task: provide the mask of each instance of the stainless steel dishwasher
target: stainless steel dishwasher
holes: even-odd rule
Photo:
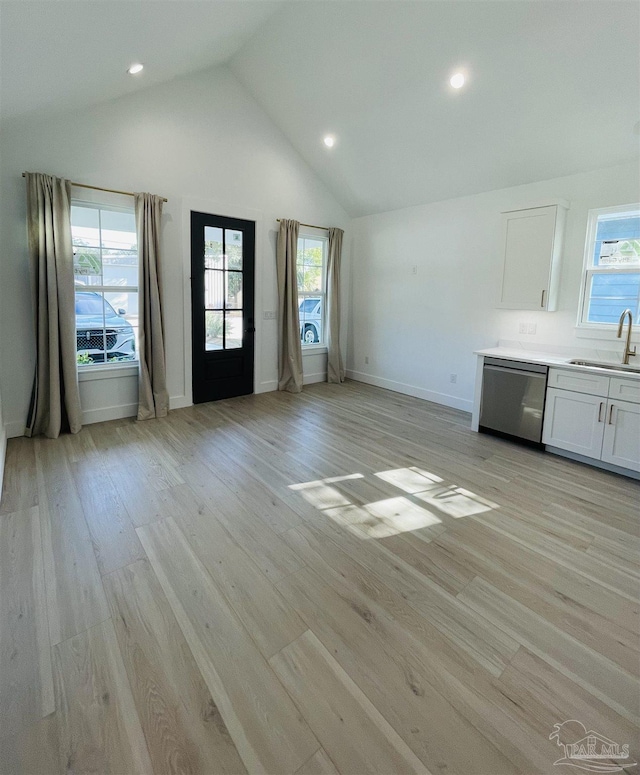
[[[484,362],[479,430],[521,439],[541,445],[548,366],[495,358],[485,357]]]

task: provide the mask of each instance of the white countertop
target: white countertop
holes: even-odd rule
[[[555,353],[547,353],[539,351],[504,347],[497,347],[475,351],[475,355],[493,357],[524,362],[564,368],[574,370],[591,372],[616,377],[622,377],[640,380],[640,374],[621,368],[615,370],[593,366],[586,366],[569,363],[573,359],[596,360],[609,363],[602,358],[583,358],[579,356],[569,357]],[[636,358],[638,368],[640,368],[640,358]],[[620,365],[614,361],[611,361],[612,366]]]

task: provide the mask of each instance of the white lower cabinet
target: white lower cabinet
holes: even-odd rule
[[[606,462],[636,471],[640,471],[640,404],[609,400],[602,449],[601,459]]]
[[[547,391],[542,441],[545,444],[590,457],[600,458],[604,432],[604,421],[607,399],[578,392],[549,388]]]
[[[570,390],[553,387],[547,388],[542,442],[546,445],[608,463],[622,468],[640,472],[640,402],[618,400],[618,396],[623,394],[635,398],[640,382],[627,379],[600,377],[601,384],[595,386],[599,395],[579,391],[593,390],[592,377],[551,368],[548,385],[570,384],[579,390]]]

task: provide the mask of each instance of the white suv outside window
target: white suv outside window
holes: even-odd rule
[[[312,297],[306,297],[300,301],[299,307],[300,329],[301,340],[303,345],[316,344],[322,342],[322,308],[323,302],[322,298]]]
[[[326,236],[306,235],[298,237],[297,254],[297,279],[299,310],[300,334],[302,347],[310,347],[324,344],[324,325],[325,303],[326,273],[326,263],[328,240]]]

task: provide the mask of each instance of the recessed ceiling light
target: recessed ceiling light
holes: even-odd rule
[[[139,63],[134,63],[129,67],[127,72],[131,75],[134,75],[141,72],[143,69],[143,64]]]
[[[465,77],[463,73],[459,72],[453,75],[450,79],[450,84],[453,88],[458,89],[464,85],[465,81]]]
[[[335,138],[330,135],[326,135],[328,136],[325,136],[323,141],[326,146],[330,148],[334,146],[335,142]]]

